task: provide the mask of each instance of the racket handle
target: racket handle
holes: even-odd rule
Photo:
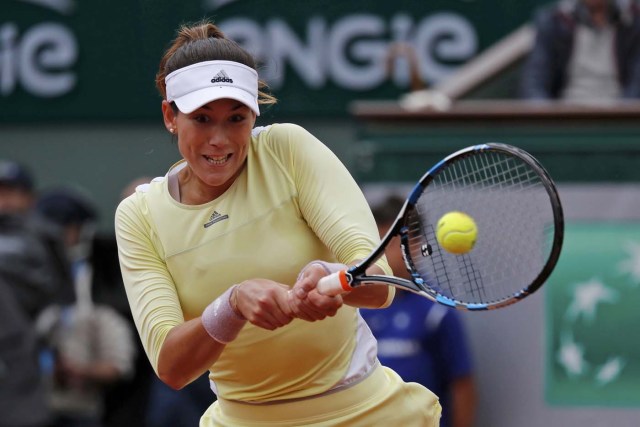
[[[353,289],[348,282],[345,269],[334,273],[330,274],[320,279],[317,284],[316,288],[320,294],[331,296],[333,296],[347,292],[351,291]]]

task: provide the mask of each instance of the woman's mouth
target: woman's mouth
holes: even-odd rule
[[[231,154],[226,154],[228,155],[216,156],[211,156],[205,155],[203,156],[208,163],[214,165],[222,165],[228,161],[228,160],[231,156]]]

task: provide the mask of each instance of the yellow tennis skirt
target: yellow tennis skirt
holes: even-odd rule
[[[441,408],[437,396],[426,388],[416,383],[405,383],[391,368],[379,367],[368,377],[359,383],[343,390],[313,398],[267,404],[250,404],[220,399],[212,404],[200,419],[200,427],[263,427],[268,426],[291,427],[309,426],[336,427],[340,426],[349,427],[395,426],[412,427],[439,427]]]

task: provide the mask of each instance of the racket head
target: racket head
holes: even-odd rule
[[[497,308],[512,304],[533,293],[543,285],[553,270],[560,255],[564,233],[564,223],[562,207],[556,188],[548,173],[534,157],[519,148],[499,143],[489,143],[466,148],[449,155],[428,171],[413,188],[396,222],[386,237],[395,234],[400,235],[405,264],[413,280],[412,286],[394,284],[451,307],[469,310],[484,310]],[[458,255],[447,252],[440,244],[436,236],[437,221],[445,214],[452,211],[461,211],[471,216],[477,224],[477,242],[470,252]]]

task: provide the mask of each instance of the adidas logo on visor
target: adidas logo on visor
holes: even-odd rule
[[[224,70],[220,70],[211,81],[211,83],[225,82],[226,83],[233,83],[233,81],[227,74]]]

